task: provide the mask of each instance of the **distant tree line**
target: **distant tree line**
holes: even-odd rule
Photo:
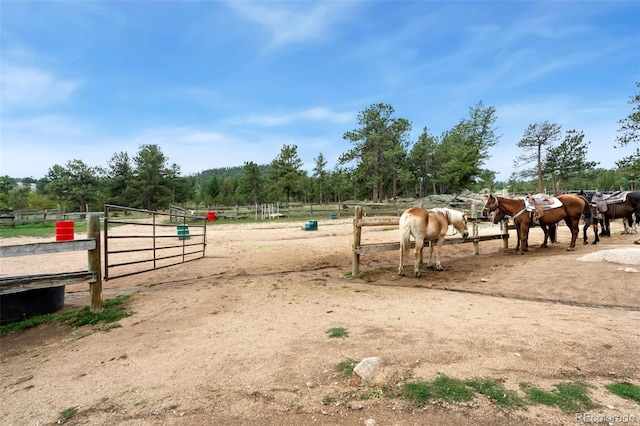
[[[495,172],[485,168],[489,149],[497,144],[496,110],[480,103],[469,109],[469,115],[452,128],[440,135],[432,135],[425,126],[416,141],[410,141],[411,121],[394,116],[395,109],[389,104],[374,104],[359,113],[356,128],[343,134],[343,138],[351,143],[351,148],[341,155],[334,169],[328,169],[324,155],[319,153],[310,172],[304,170],[295,145],[283,145],[279,154],[267,166],[245,161],[243,166],[207,170],[192,176],[181,176],[179,165],[171,164],[158,145],[142,145],[134,157],[125,152],[114,153],[106,168],[89,166],[76,158],[63,165],[53,165],[43,179],[17,179],[6,176],[0,177],[0,207],[37,210],[59,207],[69,211],[102,210],[104,203],[154,210],[166,209],[170,204],[187,205],[192,207],[246,205],[269,203],[338,203],[353,199],[376,202],[401,197],[420,197],[430,194],[456,193],[465,190],[477,191],[487,188],[497,190],[507,187],[513,192],[560,192],[564,189],[603,189],[636,188],[640,174],[640,147],[633,154],[618,161],[616,170],[597,169],[597,163],[585,160],[589,143],[581,130],[568,130],[563,137],[560,125],[546,121],[529,125],[517,145],[523,151],[513,162],[519,170],[505,182],[495,182]],[[640,91],[629,102],[633,107],[631,114],[620,121],[620,134],[612,148],[640,143]]]

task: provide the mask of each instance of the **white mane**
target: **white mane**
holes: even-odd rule
[[[434,208],[430,210],[437,213],[444,214],[448,219],[450,223],[459,223],[464,221],[465,214],[462,212],[457,210],[446,208]]]

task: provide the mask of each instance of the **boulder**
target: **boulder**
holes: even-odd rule
[[[364,359],[359,363],[356,366],[353,371],[364,381],[370,381],[382,367],[382,359],[378,357],[370,357]]]

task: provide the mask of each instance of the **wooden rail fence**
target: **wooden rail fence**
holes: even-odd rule
[[[0,246],[0,257],[5,258],[12,257],[87,250],[88,254],[88,270],[76,272],[0,277],[0,294],[7,294],[21,292],[36,289],[55,287],[66,285],[88,283],[90,287],[90,308],[92,313],[100,313],[102,309],[102,282],[100,236],[100,220],[98,214],[90,214],[88,218],[87,239],[26,244],[22,245]]]
[[[360,254],[396,250],[400,250],[400,241],[388,243],[366,244],[362,244],[362,228],[372,226],[399,226],[399,217],[384,217],[380,216],[368,218],[363,217],[363,210],[361,206],[355,206],[353,228],[354,240],[352,248],[352,276],[357,276],[360,271]],[[509,236],[507,222],[501,222],[499,234],[486,235],[480,236],[478,228],[478,222],[487,221],[487,217],[481,217],[477,216],[477,205],[472,205],[471,213],[468,217],[468,221],[472,223],[472,227],[471,236],[465,239],[459,238],[447,238],[444,242],[445,245],[466,243],[473,243],[473,255],[479,254],[479,242],[498,239],[502,239],[504,249],[508,248],[508,240]],[[415,247],[415,242],[411,241],[412,247]]]

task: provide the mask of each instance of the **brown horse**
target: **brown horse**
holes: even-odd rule
[[[463,238],[467,238],[468,234],[467,218],[465,214],[457,210],[446,208],[437,208],[429,210],[421,208],[409,208],[402,213],[399,223],[400,235],[400,259],[398,271],[398,275],[404,276],[403,265],[405,252],[410,250],[410,235],[414,237],[415,241],[414,264],[414,277],[420,277],[419,266],[422,260],[422,252],[425,240],[430,242],[430,250],[427,267],[431,268],[434,244],[437,248],[436,255],[436,268],[439,272],[444,269],[441,264],[441,250],[449,225],[453,225],[461,233]]]
[[[585,197],[568,194],[555,197],[563,203],[561,207],[546,210],[543,216],[539,218],[541,228],[543,229],[545,236],[542,248],[546,248],[549,236],[549,225],[554,225],[558,222],[563,219],[572,232],[572,238],[568,250],[573,250],[578,236],[580,219],[583,214],[587,217],[591,217],[591,213],[589,203]],[[482,211],[482,215],[486,216],[490,213],[496,210],[501,210],[506,214],[512,217],[517,229],[520,242],[518,252],[521,254],[528,250],[527,245],[529,230],[533,222],[533,214],[527,211],[524,199],[512,199],[489,194]]]
[[[507,214],[501,209],[498,209],[493,212],[493,223],[496,224],[501,221],[508,220]],[[557,242],[557,227],[555,224],[548,227],[549,237],[552,243]],[[519,251],[521,243],[520,240],[520,228],[516,226],[517,236],[517,244],[515,248],[516,251]],[[528,251],[528,240],[525,243],[525,251]],[[586,235],[585,240],[586,242]]]

